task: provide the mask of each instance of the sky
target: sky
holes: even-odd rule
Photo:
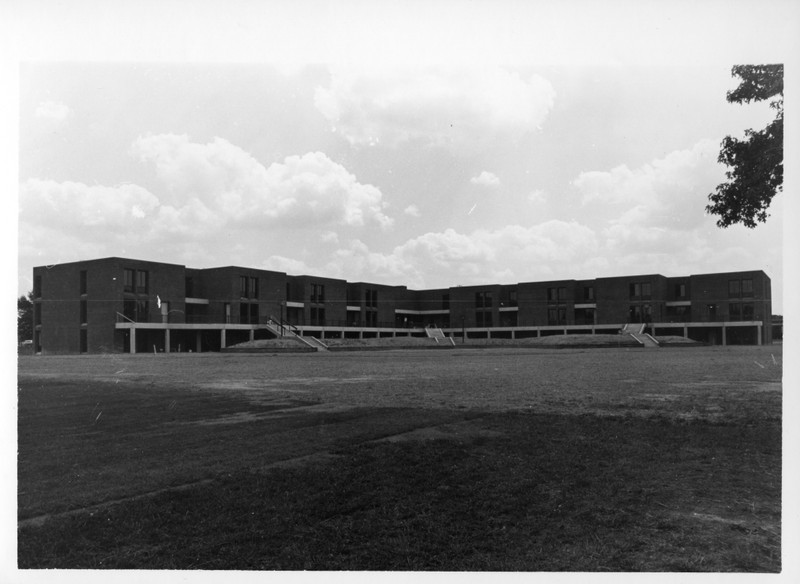
[[[123,34],[106,54],[78,44],[64,59],[29,45],[33,58],[20,60],[18,71],[18,295],[32,289],[32,267],[114,255],[201,267],[234,265],[419,288],[659,273],[666,276],[763,269],[773,280],[773,313],[783,311],[785,193],[775,197],[766,225],[720,229],[705,211],[708,196],[725,177],[717,158],[722,138],[765,126],[775,115],[766,104],[728,104],[725,93],[737,85],[730,68],[741,62],[785,62],[796,48],[797,19],[777,19],[764,6],[796,16],[789,3],[729,3],[724,13],[717,2],[682,4],[610,2],[602,11],[592,2],[500,4],[440,2],[373,5],[359,2],[317,3],[317,13],[277,3],[269,14],[244,1],[250,19],[227,14],[204,39],[220,50],[197,50],[189,38],[169,50],[123,50],[132,41]],[[150,41],[170,29],[161,21],[135,28]],[[261,52],[251,50],[250,42],[260,31],[272,34]],[[123,19],[163,9],[146,2],[142,13],[110,13]],[[52,17],[68,29],[77,16],[65,11]],[[31,18],[28,24],[51,34],[56,25]]]

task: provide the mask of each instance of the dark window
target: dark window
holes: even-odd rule
[[[651,284],[649,283],[643,283],[641,284],[642,292],[642,298],[647,299],[651,298]]]
[[[80,300],[80,323],[82,324],[87,323],[87,302],[86,300],[82,300],[81,302]]]
[[[33,297],[36,298],[41,298],[42,290],[42,277],[39,275],[34,276]]]
[[[310,311],[311,325],[321,326],[325,325],[325,309],[321,307],[317,307],[311,306]]]
[[[377,308],[377,290],[365,289],[365,303],[367,307]]]
[[[37,302],[38,303],[34,303],[33,310],[34,308],[34,325],[41,325],[42,317],[41,313],[42,311],[42,307],[41,303]]]
[[[685,298],[686,296],[686,285],[682,283],[680,284],[676,284],[675,287],[675,297],[678,298]]]
[[[250,277],[250,294],[249,298],[258,299],[259,295],[258,277]]]
[[[148,287],[149,275],[147,271],[140,270],[136,272],[136,289],[137,293],[142,293],[146,294],[148,291]]]
[[[508,305],[512,307],[514,307],[518,306],[518,303],[517,290],[510,290],[508,293]]]
[[[584,301],[590,302],[594,301],[594,288],[591,286],[586,286],[588,287],[584,287]]]
[[[741,294],[741,284],[740,280],[729,280],[729,297],[739,297]]]
[[[250,306],[250,315],[249,324],[258,324],[259,320],[259,303],[251,303]]]
[[[87,294],[87,271],[83,269],[80,273],[80,294],[82,295]]]
[[[558,312],[556,308],[549,308],[548,311],[548,325],[550,326],[554,326],[558,324]]]
[[[185,279],[185,297],[194,297],[194,281],[192,277],[187,276]]]
[[[134,270],[125,268],[123,276],[124,292],[134,292]]]
[[[738,321],[742,319],[742,308],[741,304],[737,303],[731,303],[729,306],[729,319],[732,321]]]
[[[136,301],[132,300],[124,300],[123,305],[123,316],[129,320],[136,321]]]
[[[548,288],[548,302],[557,302],[557,289],[555,288]]]
[[[753,297],[753,283],[752,279],[744,279],[741,284],[742,296],[747,297]]]
[[[249,295],[248,285],[249,281],[247,276],[240,276],[239,278],[240,298],[247,298]]]
[[[138,322],[149,322],[149,302],[146,300],[137,300],[136,313],[137,318],[135,320]]]
[[[564,324],[566,324],[566,307],[558,307],[558,323],[559,325]]]
[[[324,304],[324,285],[318,284],[311,284],[311,303]]]
[[[559,287],[558,290],[558,301],[563,303],[566,299],[566,288],[564,287]]]
[[[629,296],[632,298],[641,298],[641,283],[630,283],[629,286]]]
[[[742,319],[746,321],[751,321],[755,319],[754,310],[754,303],[744,303],[742,306]]]
[[[449,310],[450,306],[450,295],[445,293],[442,297],[442,309]]]
[[[79,335],[80,333],[80,353],[84,353],[88,352],[88,331],[85,329],[81,329]]]

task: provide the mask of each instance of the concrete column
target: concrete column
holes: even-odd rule
[[[511,332],[511,336],[512,340],[515,340],[515,332],[513,329]]]
[[[130,353],[132,354],[136,353],[136,329],[131,327],[130,332]]]
[[[541,337],[541,329],[538,329],[537,327],[537,338],[540,337]]]
[[[251,329],[249,332],[249,339],[250,341],[254,341],[254,335],[255,329]]]
[[[683,328],[683,336],[686,338],[688,338],[688,328],[689,327],[685,326]]]
[[[726,346],[726,327],[723,323],[722,328],[722,346]]]
[[[757,326],[757,345],[762,345],[762,332],[763,328],[761,324],[760,324],[758,325]]]
[[[491,330],[489,330],[491,329],[487,330],[487,339],[491,339],[492,338],[491,334]]]
[[[196,352],[199,353],[201,352],[202,343],[201,340],[201,332],[197,330],[196,335]]]
[[[226,330],[221,328],[220,333],[220,347],[225,349],[226,345]]]
[[[165,344],[165,353],[170,353],[170,330],[166,327],[165,332],[164,340]]]

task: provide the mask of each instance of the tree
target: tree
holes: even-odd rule
[[[764,223],[768,216],[767,210],[775,194],[783,189],[783,64],[773,65],[737,65],[732,68],[732,75],[742,79],[737,89],[727,92],[727,101],[733,103],[749,103],[753,101],[772,100],[769,105],[777,111],[776,117],[764,130],[756,131],[751,129],[745,130],[745,139],[739,140],[727,135],[722,142],[718,161],[730,168],[726,172],[727,182],[721,183],[708,197],[711,202],[706,208],[709,213],[720,216],[716,224],[723,228],[738,223],[753,229],[758,222]]]
[[[17,301],[18,305],[18,342],[33,339],[33,303],[32,301],[33,293],[29,292],[26,296],[20,296]]]

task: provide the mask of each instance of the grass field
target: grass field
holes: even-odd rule
[[[19,358],[18,563],[21,568],[88,568],[348,570],[697,571],[778,572],[781,568],[781,346],[661,349],[454,349],[446,351],[407,350],[327,354],[127,355]]]

